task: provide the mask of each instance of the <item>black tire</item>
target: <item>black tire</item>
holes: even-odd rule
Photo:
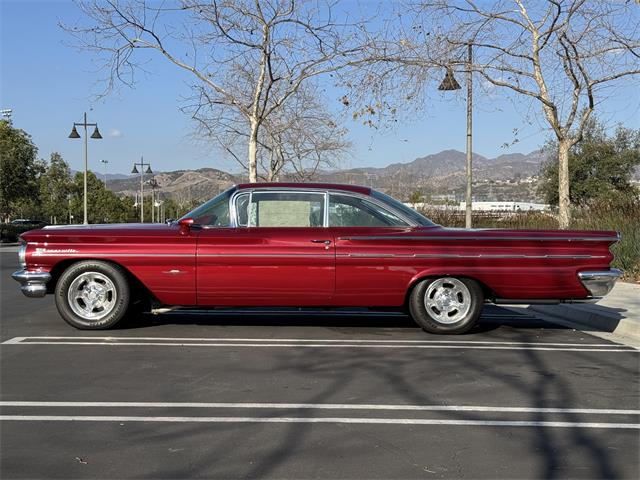
[[[438,277],[424,280],[415,286],[411,293],[409,301],[409,311],[411,316],[418,325],[427,332],[437,334],[461,334],[470,330],[476,323],[481,313],[484,302],[483,290],[477,282],[471,279],[451,277]],[[447,313],[444,308],[441,312],[435,306],[427,308],[425,295],[433,295],[438,285],[443,285],[442,290],[449,288],[452,293],[445,294],[464,305],[460,300],[468,301],[468,308],[460,309],[456,313],[452,313],[451,319],[447,317]],[[448,285],[458,286],[461,291],[446,286]],[[456,306],[447,308],[453,308],[453,312],[456,312]],[[456,282],[460,282],[466,289],[462,287]],[[435,303],[432,296],[431,303]]]
[[[55,300],[57,309],[65,321],[72,326],[79,329],[92,330],[107,329],[113,327],[123,318],[127,311],[130,299],[130,289],[125,273],[121,267],[107,262],[88,260],[72,264],[62,273],[55,287]],[[82,304],[82,300],[74,306],[70,305],[69,292],[70,288],[78,286],[87,285],[92,282],[81,283],[85,277],[89,278],[92,274],[96,274],[94,283],[99,289],[102,284],[104,289],[99,293],[108,300],[101,303],[108,304],[108,307],[98,307],[90,314],[95,314],[97,318],[89,318],[78,314],[74,309],[78,310]],[[85,303],[85,308],[89,309],[91,305]]]

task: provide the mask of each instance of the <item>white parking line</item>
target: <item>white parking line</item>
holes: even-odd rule
[[[519,407],[452,405],[420,405],[398,404],[329,404],[307,403],[254,403],[206,402],[111,402],[91,401],[87,402],[71,401],[0,401],[0,407],[113,407],[120,408],[124,407],[137,408],[184,408],[245,409],[249,408],[258,409],[285,409],[358,410],[419,411],[493,412],[498,413],[556,413],[579,414],[630,415],[640,415],[640,410],[624,409],[607,409]]]
[[[512,421],[490,420],[459,420],[437,419],[396,419],[380,418],[316,417],[310,418],[298,417],[176,417],[118,416],[86,416],[64,415],[0,415],[0,421],[73,421],[96,422],[159,422],[182,423],[317,423],[340,424],[373,424],[470,426],[519,427],[574,428],[625,429],[640,429],[640,424],[587,422],[543,421]]]
[[[156,343],[134,342],[121,343],[107,342],[49,342],[40,341],[36,342],[30,342],[18,343],[18,345],[64,345],[87,346],[158,346],[181,347],[231,347],[292,348],[371,348],[418,349],[471,349],[494,350],[530,350],[537,351],[590,352],[631,353],[639,353],[639,350],[629,349],[600,349],[576,348],[511,347],[491,346],[476,346],[466,345],[462,346],[452,345],[384,345],[376,344],[372,345],[356,344],[262,344],[253,343],[251,344],[231,343]]]
[[[131,341],[140,339],[133,337],[15,337],[4,342],[3,345],[65,345],[88,346],[160,346],[183,347],[231,347],[270,348],[375,348],[414,349],[470,349],[493,350],[526,350],[549,351],[607,352],[618,353],[640,353],[640,350],[625,345],[609,344],[595,344],[599,348],[593,348],[591,344],[580,343],[566,344],[562,347],[547,343],[504,342],[444,341],[425,341],[421,343],[414,341],[393,341],[343,340],[335,341],[331,340],[275,339],[237,339],[215,338],[191,339],[177,338],[165,339],[170,341]],[[92,341],[77,341],[83,339]],[[64,339],[68,341],[58,341]]]
[[[101,340],[108,341],[112,340],[161,341],[226,342],[285,342],[290,343],[301,342],[324,343],[361,343],[426,344],[450,343],[461,344],[482,344],[560,346],[575,346],[608,347],[630,348],[625,345],[606,343],[593,344],[587,343],[567,343],[531,342],[456,340],[411,340],[401,339],[397,340],[379,339],[326,339],[274,338],[237,338],[215,337],[125,337],[103,336],[32,336],[28,337],[15,337],[2,343],[17,343],[26,340]]]

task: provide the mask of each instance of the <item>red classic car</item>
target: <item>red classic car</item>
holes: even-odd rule
[[[461,333],[470,329],[477,320],[485,303],[545,303],[595,301],[608,293],[622,272],[609,267],[613,257],[608,248],[620,238],[615,231],[556,231],[443,228],[393,198],[369,188],[349,185],[272,183],[236,185],[171,224],[139,224],[50,226],[23,234],[19,255],[21,270],[13,274],[26,296],[37,297],[53,293],[59,313],[70,325],[83,329],[112,328],[131,308],[142,305],[160,312],[169,307],[271,306],[304,307],[360,307],[405,309],[422,328],[431,333]]]

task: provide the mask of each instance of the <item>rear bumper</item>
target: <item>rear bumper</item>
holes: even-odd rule
[[[609,293],[622,273],[623,272],[618,269],[613,268],[608,270],[586,271],[579,272],[578,276],[582,284],[589,293],[591,298],[596,299],[600,299]]]
[[[45,297],[47,291],[46,283],[51,279],[51,275],[47,272],[42,272],[22,270],[13,273],[12,278],[21,284],[21,290],[24,295],[31,298]]]

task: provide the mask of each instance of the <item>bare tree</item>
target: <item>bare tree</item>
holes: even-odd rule
[[[257,140],[257,178],[267,181],[275,181],[285,177],[297,180],[309,180],[321,169],[336,167],[344,156],[349,152],[351,145],[347,138],[347,129],[340,125],[337,115],[330,111],[320,88],[312,82],[307,82],[298,89],[288,102],[263,121]],[[237,161],[243,170],[247,171],[245,149],[250,132],[246,129],[245,118],[237,111],[224,108],[211,101],[207,89],[198,87],[189,104],[183,108],[198,124],[194,136],[209,146],[213,145]]]
[[[333,115],[327,108],[317,89],[303,88],[298,92],[288,107],[275,115],[265,123],[263,143],[265,147],[261,162],[266,173],[265,180],[270,181],[278,180],[285,176],[300,181],[312,179],[320,169],[335,168],[350,148],[351,144],[346,138],[347,130],[338,124]]]
[[[540,106],[545,120],[558,142],[559,182],[559,223],[562,228],[570,227],[569,171],[568,158],[571,147],[581,140],[585,126],[597,105],[611,93],[614,82],[640,74],[640,14],[637,4],[628,1],[590,0],[498,0],[490,3],[477,0],[423,0],[412,4],[409,9],[415,28],[397,33],[393,43],[387,42],[373,66],[379,65],[377,71],[397,71],[415,82],[416,72],[430,72],[435,66],[448,67],[459,65],[470,69],[492,85],[506,89],[520,98],[528,98]],[[470,43],[473,49],[475,59],[471,65],[466,64],[464,53]]]
[[[80,47],[98,54],[107,72],[107,92],[119,83],[131,86],[135,83],[135,72],[144,69],[148,58],[143,52],[155,52],[176,67],[190,73],[194,85],[212,106],[219,106],[222,113],[220,122],[211,124],[210,128],[223,134],[231,132],[230,123],[238,132],[248,132],[246,162],[250,181],[257,181],[258,148],[261,128],[286,105],[309,79],[343,68],[353,62],[355,56],[361,49],[356,43],[357,25],[334,20],[334,3],[303,0],[183,0],[177,2],[161,2],[141,0],[79,0],[78,4],[89,23],[62,26],[76,38]]]

